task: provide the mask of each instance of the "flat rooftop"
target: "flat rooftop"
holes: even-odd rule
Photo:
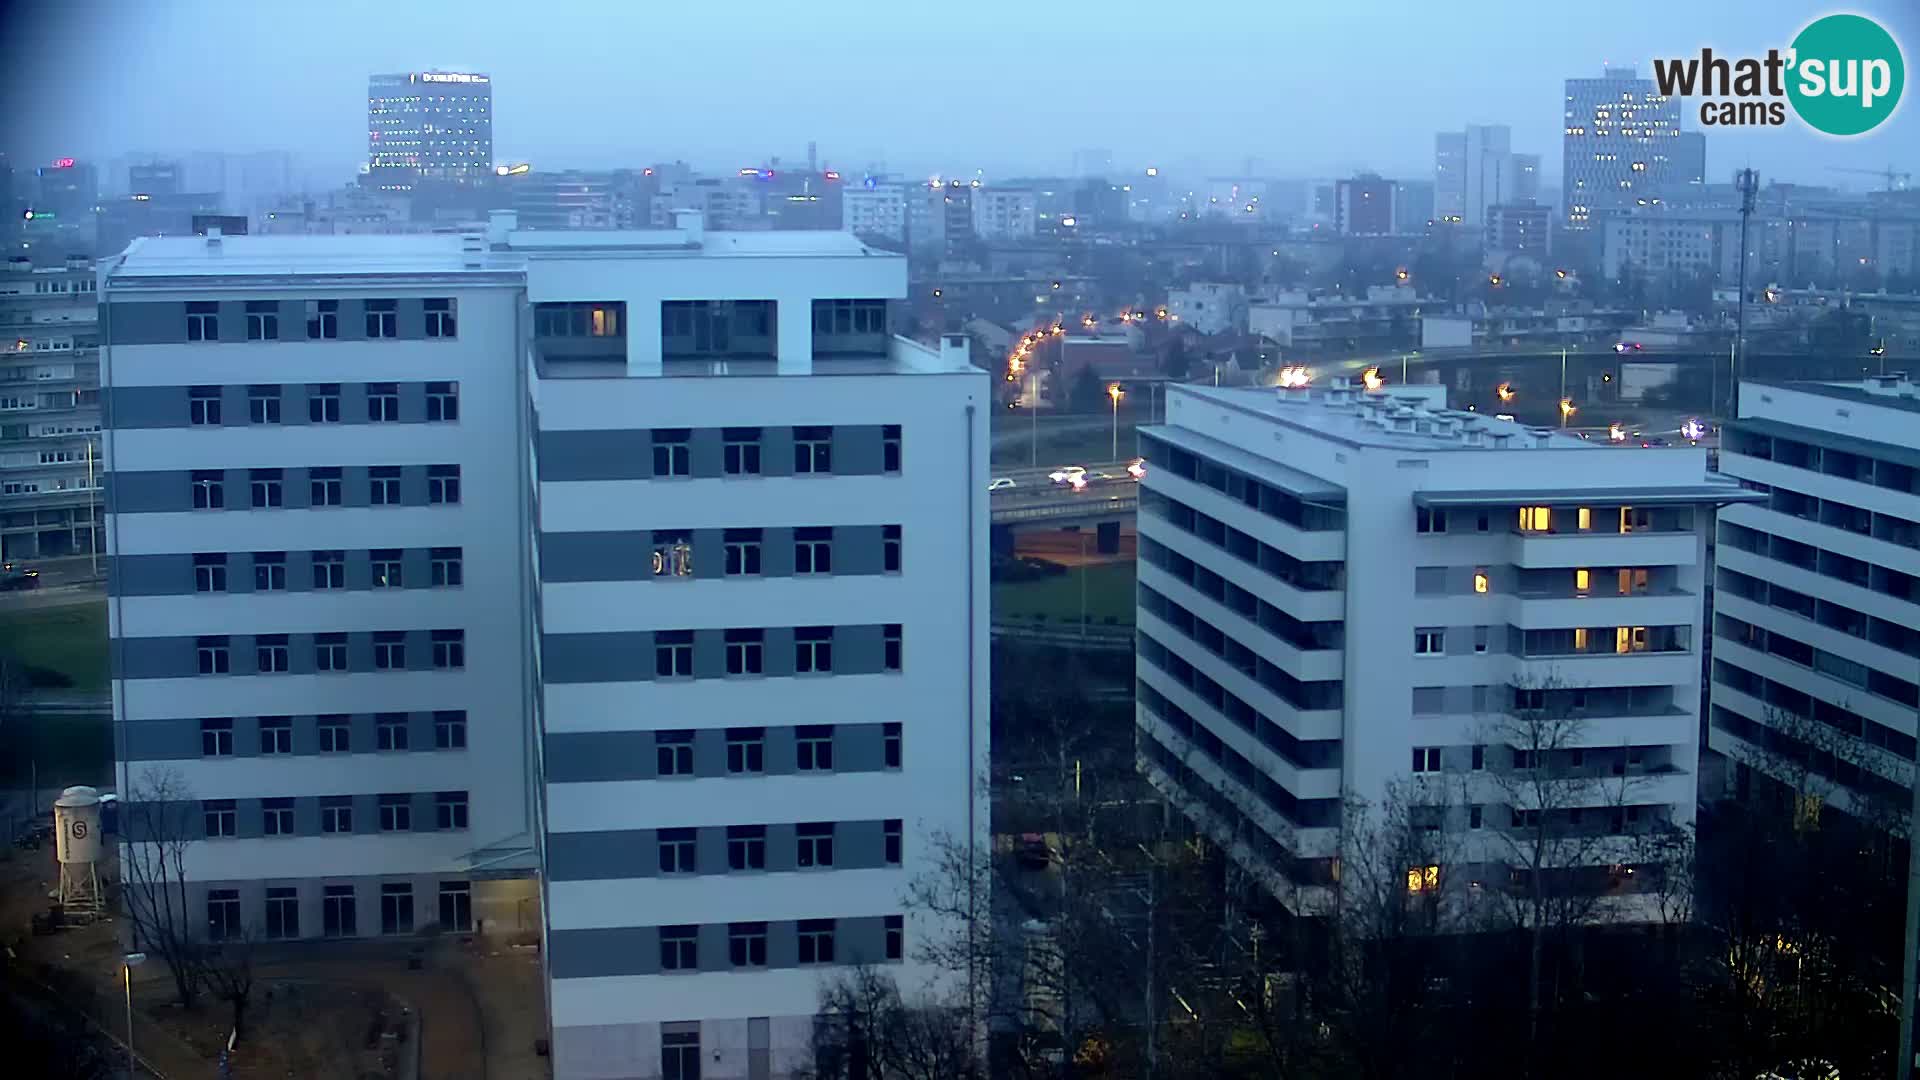
[[[1744,386],[1761,386],[1818,395],[1850,402],[1920,413],[1920,387],[1903,372],[1859,380],[1841,381],[1777,381],[1750,379],[1743,380]]]
[[[1307,431],[1354,445],[1413,451],[1510,452],[1544,450],[1604,450],[1605,446],[1555,429],[1537,428],[1473,411],[1435,409],[1425,402],[1433,391],[1418,387],[1372,392],[1337,385],[1290,390],[1180,386],[1171,390],[1299,430]],[[1478,442],[1468,442],[1468,432],[1480,432]]]

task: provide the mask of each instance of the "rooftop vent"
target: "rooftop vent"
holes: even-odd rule
[[[696,209],[674,209],[673,216],[675,228],[685,233],[690,242],[697,245],[704,241],[704,213]]]
[[[1511,433],[1497,432],[1491,435],[1491,442],[1494,449],[1506,449],[1510,444],[1512,437]]]
[[[218,254],[223,250],[222,229],[217,225],[208,225],[206,232],[206,249],[211,254]]]
[[[1552,438],[1552,430],[1543,428],[1530,429],[1534,440],[1534,445],[1538,448],[1544,448],[1550,445]]]
[[[504,247],[507,243],[509,234],[517,230],[517,212],[510,210],[490,210],[488,216],[486,237],[489,244],[495,247]]]
[[[1462,432],[1463,437],[1466,445],[1476,447],[1485,446],[1485,432],[1477,428],[1469,428]]]

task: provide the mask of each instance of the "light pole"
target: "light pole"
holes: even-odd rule
[[[89,495],[89,545],[92,576],[98,577],[98,492],[94,469],[95,453],[95,441],[87,440],[87,483]]]
[[[133,1025],[133,1014],[131,998],[131,970],[145,961],[147,955],[143,952],[131,952],[123,955],[127,1033],[127,1068],[129,1080],[134,1080],[138,1076],[134,1046]]]
[[[1028,371],[1028,386],[1027,405],[1030,416],[1030,466],[1037,469],[1037,420],[1038,412],[1037,375],[1030,365]]]
[[[1113,425],[1112,430],[1112,447],[1110,461],[1117,460],[1117,409],[1120,401],[1124,395],[1124,391],[1118,383],[1108,386],[1108,393],[1112,402]]]

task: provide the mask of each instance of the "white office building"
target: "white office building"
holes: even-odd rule
[[[1710,480],[1702,449],[1617,450],[1551,431],[1445,409],[1438,386],[1369,394],[1337,384],[1328,390],[1173,389],[1165,425],[1141,431],[1147,466],[1139,523],[1138,710],[1140,766],[1154,783],[1284,902],[1312,911],[1337,873],[1347,795],[1380,804],[1396,780],[1454,793],[1441,827],[1456,831],[1462,864],[1432,871],[1438,879],[1504,883],[1510,854],[1500,832],[1525,826],[1527,813],[1494,780],[1521,763],[1522,748],[1499,741],[1503,717],[1521,711],[1567,718],[1547,768],[1622,780],[1631,798],[1602,805],[1610,785],[1597,783],[1580,826],[1629,835],[1691,820],[1695,802],[1705,543],[1715,504],[1742,494],[1734,484]]]
[[[1022,188],[997,188],[988,186],[972,190],[973,233],[981,240],[992,242],[1011,242],[1033,239],[1037,225],[1037,197],[1034,190]]]
[[[906,242],[908,226],[907,202],[909,189],[924,190],[924,183],[908,184],[900,181],[870,178],[860,186],[847,188],[842,194],[842,225],[845,230],[859,236],[872,236],[898,243]]]
[[[1898,374],[1851,383],[1742,382],[1737,420],[1724,426],[1720,470],[1765,495],[1764,503],[1727,508],[1720,517],[1716,549],[1710,747],[1740,768],[1758,770],[1842,810],[1867,816],[1907,813],[1920,692],[1920,493],[1920,386]]]
[[[904,886],[935,857],[934,837],[984,843],[987,673],[986,382],[957,339],[932,348],[889,334],[889,304],[906,296],[906,264],[841,233],[711,233],[690,213],[671,231],[532,232],[497,213],[485,235],[141,239],[103,273],[114,709],[124,791],[133,799],[156,770],[177,780],[196,830],[187,861],[189,916],[218,938],[254,929],[274,938],[401,936],[433,928],[522,934],[543,944],[556,1077],[773,1077],[804,1063],[821,983],[855,963],[881,966],[911,994],[940,978],[911,959],[929,927],[903,905]]]

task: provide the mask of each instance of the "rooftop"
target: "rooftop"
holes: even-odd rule
[[[1846,401],[1920,413],[1920,385],[1910,380],[1904,371],[1886,375],[1844,382],[1743,380],[1744,385],[1761,386],[1818,395]]]
[[[1175,391],[1286,426],[1358,446],[1421,451],[1602,450],[1599,444],[1553,429],[1537,428],[1475,412],[1435,408],[1430,402],[1434,392],[1417,387],[1369,392],[1336,379],[1326,388],[1265,389],[1182,386]]]

